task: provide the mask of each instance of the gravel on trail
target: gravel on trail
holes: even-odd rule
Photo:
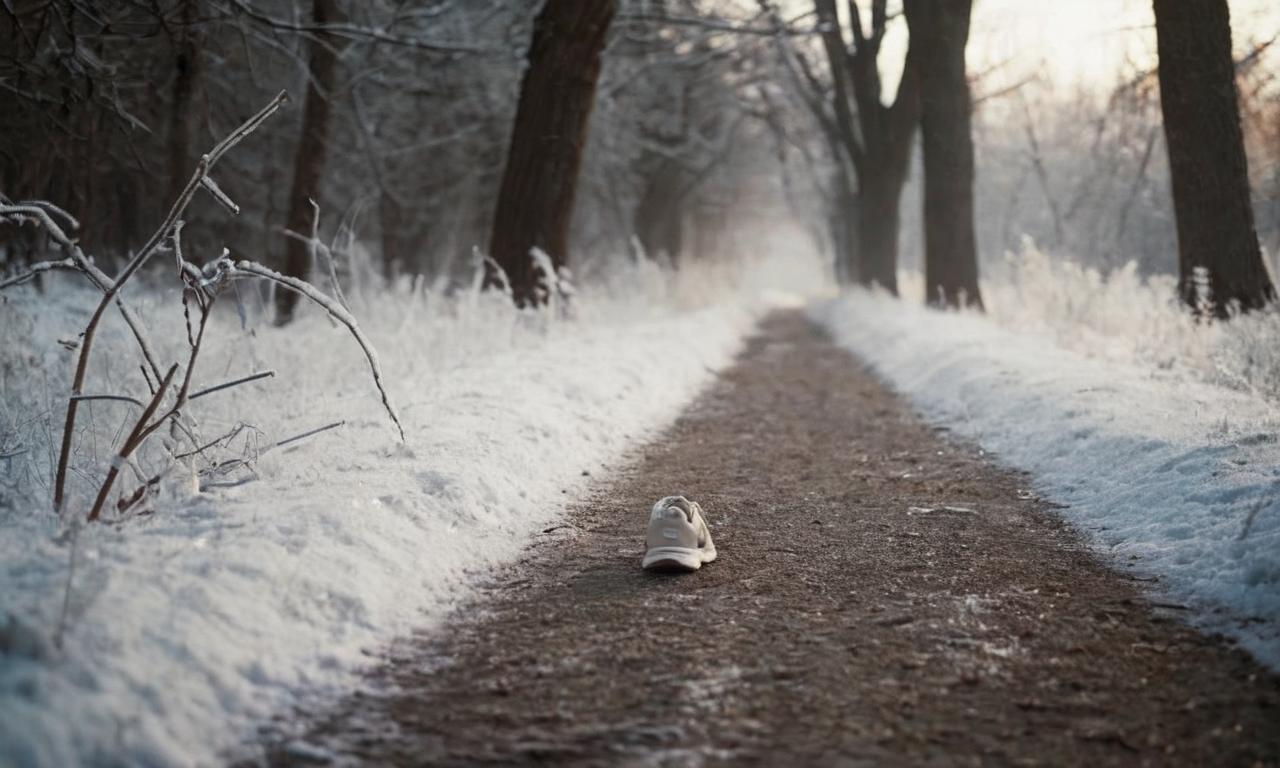
[[[977,448],[932,427],[797,311],[767,317],[740,357],[679,419],[528,548],[521,561],[496,573],[442,628],[394,643],[361,692],[294,715],[292,733],[265,747],[267,764],[473,765],[674,766],[697,765],[1280,765],[1280,680],[1219,637],[1204,637],[1181,621],[1182,608],[1143,595],[1152,586],[1100,561],[1019,473],[1007,470]],[[681,492],[703,504],[721,557],[693,575],[651,575],[639,569],[649,508],[656,498]]]

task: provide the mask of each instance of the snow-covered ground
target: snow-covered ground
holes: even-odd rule
[[[1064,348],[1092,358],[1130,364],[1241,391],[1280,405],[1280,310],[1240,316],[1229,323],[1199,323],[1176,298],[1176,278],[1170,274],[1141,278],[1133,264],[1106,274],[1042,252],[1028,241],[1020,254],[1009,254],[990,279],[982,281],[990,318],[1006,329],[1045,336]],[[923,282],[917,272],[907,277],[906,296],[922,296]]]
[[[995,281],[983,285],[991,316],[928,310],[916,303],[861,291],[812,307],[812,315],[830,329],[835,339],[869,364],[929,418],[980,444],[1006,464],[1032,472],[1045,496],[1070,506],[1062,512],[1113,562],[1159,578],[1154,587],[1171,600],[1186,604],[1198,625],[1233,636],[1263,662],[1280,669],[1280,410],[1258,385],[1257,371],[1233,367],[1236,361],[1252,359],[1258,366],[1276,358],[1275,316],[1247,318],[1236,328],[1196,326],[1168,301],[1167,284],[1145,285],[1126,273],[1115,287],[1079,271],[1080,284],[1065,279],[1020,287]],[[1166,346],[1149,350],[1144,344],[1158,328]],[[908,276],[901,284],[917,296],[920,280]],[[1049,295],[1076,289],[1074,303]]]
[[[230,310],[216,317],[195,378],[204,385],[271,368],[277,376],[200,400],[192,409],[205,436],[216,436],[241,423],[253,425],[214,452],[224,459],[259,455],[252,468],[196,482],[190,472],[170,475],[150,514],[115,525],[69,526],[48,510],[49,480],[72,356],[56,339],[73,339],[85,320],[92,295],[58,283],[47,298],[23,292],[0,304],[0,455],[17,454],[0,462],[0,765],[211,765],[300,696],[346,687],[381,643],[437,620],[467,592],[470,577],[515,554],[579,492],[646,436],[663,427],[734,354],[762,305],[756,286],[778,282],[776,270],[754,283],[694,269],[678,279],[643,264],[614,276],[613,285],[582,290],[568,319],[553,313],[519,316],[500,297],[407,290],[356,301],[354,310],[377,348],[409,439],[402,445],[382,410],[362,356],[345,331],[314,313],[285,330],[271,328],[251,305],[247,326]],[[131,405],[94,402],[84,412],[71,509],[83,511]],[[143,387],[132,345],[114,317],[96,349],[90,391],[138,393]],[[133,297],[169,360],[179,360],[186,340],[176,295],[150,289]],[[267,453],[261,449],[282,438],[341,419],[346,426]],[[784,264],[789,281],[817,279],[818,270]],[[155,450],[141,468],[159,465]]]

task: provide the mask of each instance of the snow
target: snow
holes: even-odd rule
[[[991,319],[1006,329],[1043,335],[1062,347],[1086,356],[1174,373],[1185,379],[1217,384],[1280,404],[1280,328],[1280,311],[1259,312],[1235,318],[1229,323],[1201,323],[1176,299],[1176,277],[1165,273],[1142,278],[1133,262],[1107,274],[1043,252],[1027,239],[1020,254],[1009,254],[982,286]],[[918,273],[911,273],[904,295],[923,295],[923,282]]]
[[[500,297],[466,292],[451,296],[417,285],[353,302],[353,311],[378,350],[409,439],[401,445],[371,383],[362,354],[344,329],[311,312],[286,330],[269,327],[251,301],[246,327],[230,309],[215,317],[198,370],[197,388],[269,368],[278,375],[202,399],[195,410],[205,436],[221,434],[239,421],[254,425],[220,452],[225,457],[248,455],[276,440],[337,420],[346,425],[260,456],[253,467],[199,487],[189,472],[168,478],[152,513],[120,524],[68,525],[48,510],[48,487],[72,356],[55,341],[74,337],[85,317],[90,294],[59,281],[45,298],[24,290],[0,305],[0,455],[20,445],[26,452],[0,462],[0,765],[216,765],[301,698],[348,690],[386,642],[433,625],[494,565],[511,559],[582,490],[670,420],[733,355],[763,305],[756,288],[781,273],[756,270],[761,282],[694,266],[678,279],[644,262],[578,293],[570,313],[517,314]],[[68,508],[83,509],[130,405],[90,402],[77,443],[80,470]],[[114,317],[96,345],[89,391],[136,393],[142,385],[130,340]],[[162,359],[180,359],[186,339],[175,294],[151,288],[130,297],[157,337]],[[803,269],[782,265],[792,283]],[[146,470],[159,460],[154,455],[139,458]]]
[[[836,341],[862,359],[933,422],[944,424],[996,455],[1005,464],[1032,473],[1043,495],[1068,507],[1061,512],[1117,567],[1156,577],[1161,598],[1188,606],[1191,620],[1207,630],[1224,632],[1272,668],[1280,668],[1280,420],[1275,403],[1235,376],[1236,388],[1225,387],[1211,361],[1229,359],[1212,350],[1246,349],[1250,335],[1275,318],[1253,318],[1236,329],[1177,324],[1165,332],[1172,348],[1146,350],[1122,338],[1135,325],[1118,322],[1110,333],[1100,328],[1110,306],[1156,304],[1131,274],[1110,300],[1095,298],[1106,286],[1076,293],[1076,304],[1089,304],[1093,295],[1094,321],[1058,322],[1065,314],[1048,301],[1034,308],[1034,292],[991,281],[983,291],[993,316],[937,311],[876,293],[857,291],[811,308],[812,316],[830,329]],[[1156,363],[1156,356],[1194,347],[1204,351],[1204,365]],[[913,294],[919,278],[902,280]],[[1062,289],[1038,282],[1040,293]],[[1075,342],[1065,328],[1075,325]],[[1079,345],[1068,350],[1060,340]]]

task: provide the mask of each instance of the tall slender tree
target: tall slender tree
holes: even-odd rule
[[[302,134],[297,149],[286,227],[296,233],[309,233],[313,214],[310,199],[317,196],[324,172],[332,95],[335,83],[339,38],[325,30],[326,26],[338,22],[340,11],[336,0],[312,0],[313,35],[309,43],[308,82],[303,109]],[[284,271],[289,276],[305,279],[312,263],[308,244],[294,238],[287,238]],[[298,299],[297,294],[282,290],[277,293],[277,323],[283,324],[291,321]]]
[[[563,264],[568,250],[569,232],[577,184],[607,32],[617,9],[617,0],[546,0],[535,22],[491,234],[490,257],[506,274],[518,306],[537,305],[544,298],[530,253],[535,247],[549,254],[556,269]],[[491,265],[486,276],[486,284],[493,287],[502,281]]]
[[[199,29],[196,25],[199,11],[198,0],[183,0],[179,25],[172,33],[174,77],[169,120],[168,165],[168,190],[167,201],[177,200],[194,167],[190,149],[191,141],[190,126],[197,123],[191,111],[200,74],[200,59]]]
[[[979,286],[974,213],[975,160],[971,129],[971,103],[965,56],[969,32],[972,0],[903,0],[921,85],[921,127],[924,170],[924,210],[926,301],[943,306],[983,306]]]
[[[910,46],[903,67],[903,73],[892,105],[884,105],[878,59],[888,23],[887,0],[872,0],[870,33],[864,29],[857,1],[848,3],[852,42],[847,44],[837,14],[835,0],[815,0],[815,8],[822,27],[822,38],[832,74],[832,99],[836,123],[846,156],[857,180],[857,191],[851,199],[855,207],[849,213],[856,217],[853,233],[857,268],[841,270],[864,284],[875,284],[896,293],[901,192],[907,177],[912,143],[920,115],[919,83]]]
[[[1179,292],[1185,302],[1197,309],[1225,318],[1233,305],[1245,310],[1257,309],[1275,300],[1276,293],[1262,259],[1254,221],[1232,55],[1228,0],[1154,0],[1159,62],[1159,85],[1171,174],[1179,252]]]
[[[648,256],[657,258],[661,253],[674,265],[679,265],[684,243],[684,207],[680,196],[681,170],[674,161],[660,157],[643,157],[642,162],[647,161],[652,166],[635,209],[633,221],[636,236]]]

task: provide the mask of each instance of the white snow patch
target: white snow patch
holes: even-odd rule
[[[1090,357],[1065,349],[1043,335],[1008,330],[977,314],[936,311],[873,293],[859,291],[813,307],[811,315],[828,327],[837,341],[865,361],[933,421],[943,423],[997,455],[1004,463],[1033,473],[1047,496],[1069,506],[1061,514],[1091,537],[1097,548],[1115,563],[1156,577],[1169,597],[1189,606],[1195,623],[1232,636],[1264,663],[1280,669],[1280,443],[1276,408],[1263,397],[1206,382],[1194,370],[1148,366]]]
[[[300,696],[345,690],[381,644],[439,620],[478,574],[513,556],[601,471],[668,422],[735,353],[761,302],[741,286],[726,289],[727,275],[696,272],[678,279],[643,264],[618,276],[616,285],[580,293],[571,320],[548,314],[519,316],[498,297],[409,290],[357,300],[353,310],[377,348],[409,438],[403,446],[383,413],[360,352],[344,331],[312,313],[284,331],[258,320],[243,330],[232,310],[215,318],[195,382],[202,386],[271,367],[278,376],[198,401],[203,434],[215,436],[241,420],[260,428],[264,443],[344,418],[346,426],[260,458],[253,481],[192,491],[191,474],[170,483],[150,516],[115,525],[65,526],[47,509],[48,485],[72,356],[54,340],[75,338],[92,296],[59,282],[47,297],[24,291],[0,306],[0,442],[26,451],[0,465],[0,765],[214,765]],[[95,349],[90,391],[137,393],[143,387],[132,345],[114,316]],[[164,360],[180,360],[186,338],[175,294],[136,288],[131,299],[156,332]],[[87,432],[77,440],[78,466],[98,472],[130,405],[94,403],[82,411]],[[82,509],[95,482],[79,477],[69,508]],[[70,597],[61,648],[54,647],[66,594]],[[66,593],[73,548],[76,570]]]

